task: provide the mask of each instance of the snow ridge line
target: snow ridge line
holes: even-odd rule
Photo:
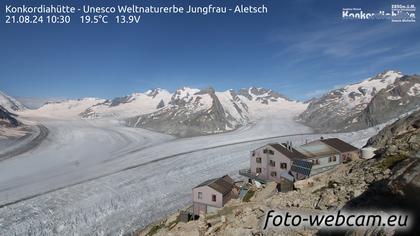
[[[77,182],[76,183],[61,187],[50,190],[40,193],[29,196],[24,198],[0,205],[0,209],[9,206],[28,200],[50,193],[74,186],[92,181],[98,179],[116,174],[129,170],[144,166],[169,159],[172,159],[183,155],[190,154],[196,152],[214,149],[223,147],[232,146],[240,144],[256,142],[260,141],[280,138],[285,137],[308,135],[320,134],[321,133],[308,132],[306,133],[291,134],[285,135],[273,136],[262,138],[242,141],[225,144],[208,147],[196,149],[171,155],[166,156],[145,162],[127,167],[113,172],[101,175],[91,178]]]

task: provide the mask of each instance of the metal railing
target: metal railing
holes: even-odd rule
[[[239,174],[248,178],[256,180],[263,183],[269,182],[271,180],[264,179],[256,175],[252,174],[251,170],[249,169],[241,169],[240,171],[239,169]]]

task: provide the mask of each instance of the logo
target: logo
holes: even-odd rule
[[[396,5],[391,5],[391,8],[389,10],[383,9],[376,11],[366,11],[361,8],[342,8],[342,19],[347,20],[388,20],[395,23],[412,23],[416,22],[416,7],[412,4],[408,5],[394,4]]]

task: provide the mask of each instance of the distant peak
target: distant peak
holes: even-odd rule
[[[214,88],[210,86],[211,87],[205,88],[207,89],[202,89],[198,92],[195,94],[214,94],[215,92]]]
[[[378,79],[395,78],[402,77],[403,75],[400,71],[392,70],[387,70],[383,72],[378,74],[372,78],[370,79],[373,80]]]
[[[189,93],[191,95],[195,94],[195,93],[200,91],[200,89],[193,88],[184,86],[184,87],[181,88],[176,90],[176,93],[180,93],[182,92]]]
[[[155,97],[157,95],[163,90],[159,88],[153,88],[155,89],[148,90],[146,93],[147,96]]]

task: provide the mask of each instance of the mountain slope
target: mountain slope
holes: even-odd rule
[[[310,103],[306,111],[302,113],[299,117],[304,123],[313,128],[318,130],[331,132],[342,131],[350,131],[362,129],[385,122],[397,117],[402,114],[413,110],[419,108],[420,100],[420,83],[419,76],[415,75],[411,76],[405,76],[399,72],[391,71],[387,71],[356,84],[346,86],[332,91]]]
[[[158,131],[183,137],[192,136],[203,134],[223,132],[237,128],[242,119],[234,119],[241,115],[241,108],[233,101],[229,111],[236,111],[236,114],[231,114],[225,110],[213,88],[202,90],[187,88],[183,88],[176,91],[172,96],[168,105],[157,111],[152,113],[128,119],[127,124],[134,127],[143,127]]]
[[[0,91],[0,106],[9,111],[22,111],[26,109],[25,106],[15,99],[11,97]]]
[[[145,93],[134,93],[130,95],[124,97],[120,97],[100,103],[90,107],[80,115],[84,118],[92,118],[111,117],[115,117],[124,118],[136,116],[153,112],[160,108],[164,107],[169,102],[171,98],[171,94],[166,90],[157,88],[157,89],[150,90]]]
[[[11,113],[7,110],[4,107],[0,106],[0,127],[15,127],[19,126],[20,122],[15,119],[14,117],[15,115]]]

